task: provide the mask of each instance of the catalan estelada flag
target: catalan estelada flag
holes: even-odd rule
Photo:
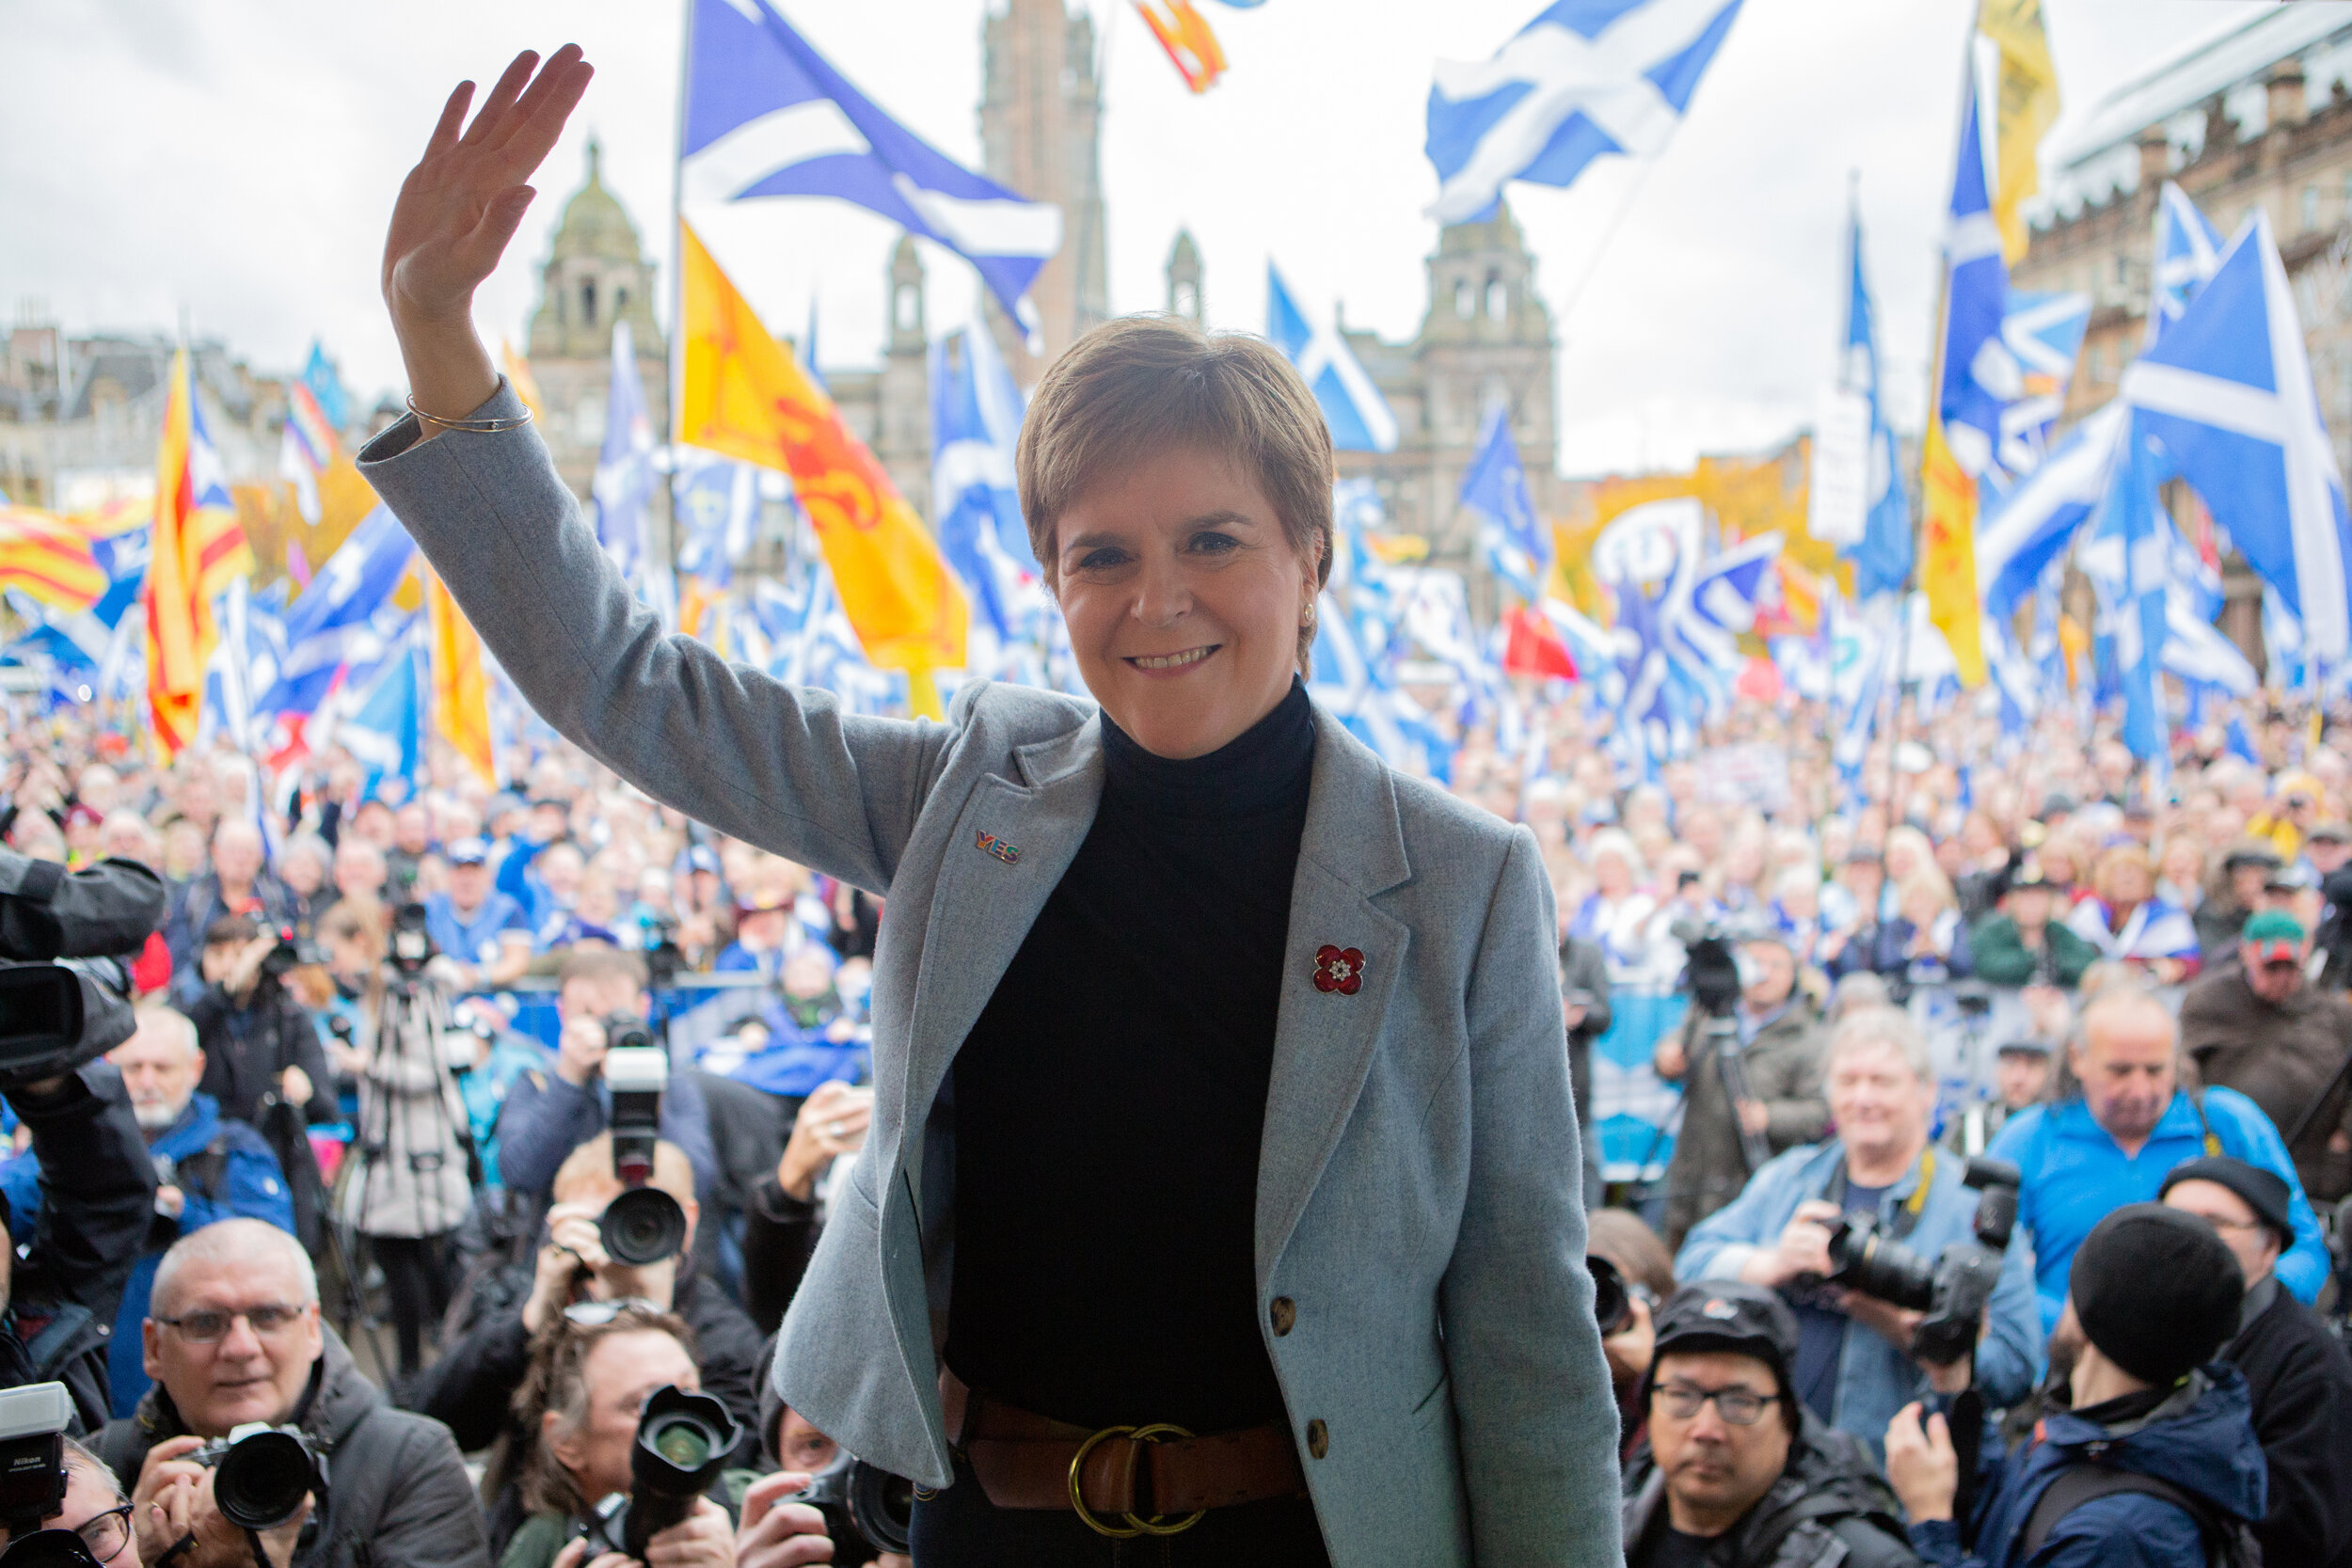
[[[437,574],[424,567],[434,726],[485,784],[495,786],[498,783],[488,705],[487,687],[479,637]]]
[[[162,438],[159,446],[152,545],[146,593],[147,665],[152,736],[159,753],[168,761],[195,738],[208,659],[219,637],[212,601],[236,578],[251,574],[253,561],[226,483],[225,471],[206,432],[195,395],[192,361],[184,349],[175,354]]]
[[[767,330],[690,228],[681,226],[685,372],[675,418],[677,441],[787,473],[818,536],[844,610],[872,664],[908,672],[914,711],[937,716],[940,707],[930,672],[963,665],[968,611],[964,597],[934,541],[867,448],[847,429],[831,400]]]
[[[17,588],[43,605],[71,614],[86,610],[103,596],[109,585],[109,574],[93,554],[91,533],[73,519],[36,509],[0,505],[0,586]]]

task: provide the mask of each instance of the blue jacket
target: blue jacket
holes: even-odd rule
[[[468,966],[485,966],[496,961],[501,953],[501,935],[511,929],[528,938],[533,933],[520,903],[506,894],[493,890],[469,919],[460,919],[447,893],[435,893],[423,899],[428,935],[438,951]]]
[[[2267,1462],[2252,1430],[2247,1384],[2235,1368],[2217,1363],[2193,1375],[2169,1400],[2144,1418],[2106,1427],[2063,1410],[2042,1418],[2029,1440],[2006,1458],[1992,1450],[1980,1467],[1975,1554],[1963,1551],[1951,1520],[1915,1522],[1909,1530],[1914,1548],[1937,1568],[2206,1568],[2208,1554],[2194,1519],[2174,1502],[2146,1494],[2116,1493],[2083,1503],[2054,1525],[2039,1552],[2028,1560],[2016,1549],[2036,1505],[2058,1473],[2096,1450],[2101,1462],[2120,1469],[2165,1481],[2215,1505],[2217,1513],[2249,1522],[2261,1518],[2266,1503]]]
[[[2092,1118],[2083,1099],[2032,1108],[2010,1118],[1987,1152],[2018,1164],[2023,1177],[2019,1218],[2033,1237],[2043,1334],[2055,1327],[2066,1298],[2071,1262],[2077,1246],[2103,1216],[2126,1204],[2157,1200],[2163,1179],[2173,1167],[2204,1154],[2204,1127],[2208,1124],[2223,1153],[2274,1171],[2289,1185],[2296,1243],[2278,1261],[2275,1273],[2291,1294],[2309,1306],[2328,1274],[2328,1257],[2315,1220],[2278,1131],[2252,1100],[2226,1087],[2212,1087],[2203,1092],[2203,1125],[2188,1092],[2179,1090],[2137,1156],[2128,1157]]]
[[[574,1085],[550,1069],[527,1070],[511,1081],[497,1120],[500,1174],[508,1190],[546,1196],[563,1161],[575,1148],[610,1125],[611,1092],[601,1073],[586,1086]],[[707,1200],[717,1178],[718,1163],[705,1100],[691,1074],[674,1063],[660,1112],[660,1137],[679,1147],[693,1166],[697,1195]]]
[[[1691,1230],[1674,1265],[1677,1280],[1736,1277],[1753,1252],[1772,1247],[1801,1204],[1823,1196],[1844,1156],[1842,1143],[1832,1141],[1788,1149],[1759,1169],[1738,1198]],[[1904,1405],[1928,1394],[1926,1376],[1913,1359],[1877,1331],[1854,1323],[1843,1338],[1831,1424],[1881,1449],[1889,1419]],[[2043,1337],[2037,1326],[2031,1266],[2024,1245],[2012,1243],[1990,1306],[1988,1324],[1976,1354],[1975,1380],[1989,1407],[2008,1406],[2023,1399],[2038,1380]],[[1953,1243],[1970,1239],[1979,1195],[1962,1183],[1963,1161],[1944,1150],[1933,1164],[1926,1203],[1903,1244],[1931,1259]],[[1880,1220],[1885,1226],[1918,1189],[1918,1164],[1883,1197]]]

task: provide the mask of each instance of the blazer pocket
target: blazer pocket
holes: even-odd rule
[[[1422,1398],[1413,1410],[1412,1418],[1418,1424],[1425,1424],[1445,1410],[1450,1402],[1450,1374],[1441,1374],[1435,1386]]]

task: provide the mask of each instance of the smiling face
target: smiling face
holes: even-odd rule
[[[1218,454],[1180,448],[1099,479],[1060,515],[1056,531],[1057,589],[1082,676],[1111,720],[1147,751],[1168,759],[1201,756],[1231,742],[1280,703],[1297,667],[1298,635],[1315,600],[1316,568],[1291,546],[1277,511],[1253,481]]]

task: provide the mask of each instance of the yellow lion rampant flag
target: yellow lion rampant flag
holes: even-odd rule
[[[968,614],[965,597],[932,538],[867,448],[848,430],[831,401],[768,331],[691,229],[680,225],[685,363],[675,436],[679,442],[785,472],[815,527],[846,614],[874,665],[908,672],[914,710],[935,718],[941,710],[930,672],[963,665]]]
[[[1987,672],[1981,643],[1982,607],[1977,584],[1974,541],[1978,504],[1976,483],[1953,455],[1947,444],[1941,417],[1931,418],[1923,450],[1923,525],[1919,572],[1931,622],[1944,633],[1954,658],[1961,686],[1971,690],[1984,684]]]
[[[2013,264],[2025,256],[2029,239],[2021,204],[2038,189],[2037,151],[2041,139],[2060,110],[2058,86],[2044,30],[2042,0],[1980,0],[1979,29],[1999,48],[1995,128],[1996,177],[1993,209],[2007,262]]]

